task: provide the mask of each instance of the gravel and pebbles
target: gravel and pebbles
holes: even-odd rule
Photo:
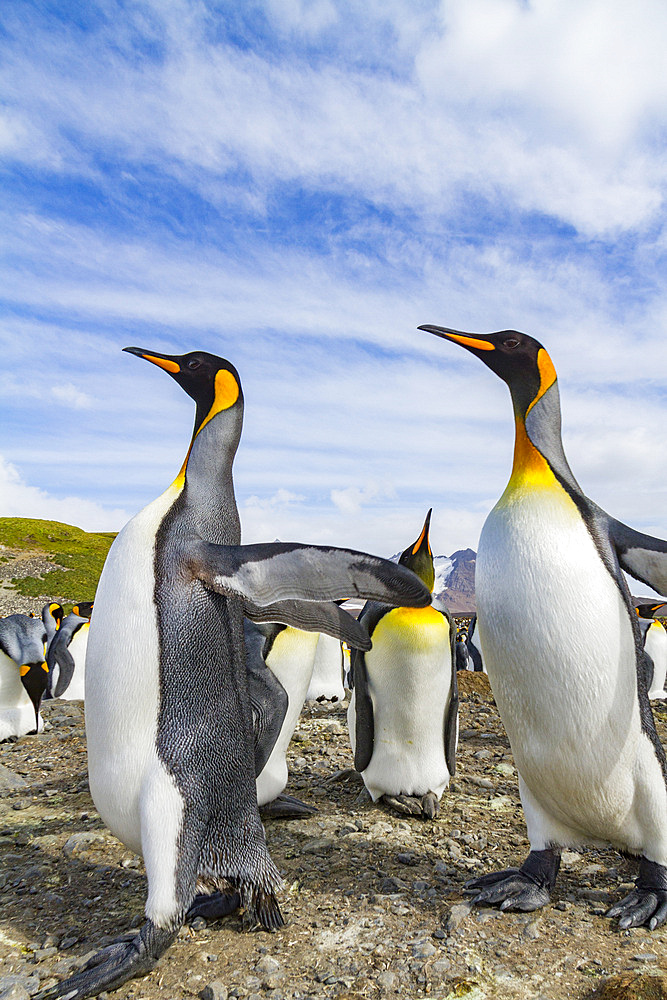
[[[463,675],[458,773],[442,800],[440,817],[432,822],[399,816],[363,800],[352,766],[343,704],[306,707],[289,753],[291,778],[288,791],[317,807],[318,813],[304,821],[268,821],[265,831],[273,856],[286,879],[281,904],[287,924],[279,933],[245,932],[240,914],[209,925],[201,919],[185,928],[150,976],[127,984],[113,995],[119,998],[230,1000],[300,1000],[413,997],[515,1000],[653,1000],[667,996],[667,929],[619,931],[603,914],[609,903],[624,894],[635,875],[635,864],[612,851],[566,852],[553,904],[533,914],[502,914],[494,909],[473,909],[460,892],[464,881],[478,873],[518,863],[528,851],[511,752],[484,676]],[[0,1000],[24,1000],[82,965],[100,946],[141,923],[146,889],[143,864],[105,829],[88,794],[83,704],[56,700],[44,705],[45,732],[0,747]],[[655,709],[662,738],[667,734],[667,710],[661,704]]]

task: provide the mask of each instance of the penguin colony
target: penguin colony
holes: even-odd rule
[[[473,903],[529,911],[547,904],[557,876],[562,848],[610,845],[639,858],[636,888],[608,911],[623,928],[644,924],[652,929],[667,919],[667,762],[653,722],[648,693],[664,692],[666,637],[648,607],[634,609],[622,570],[667,595],[667,543],[635,531],[605,513],[581,492],[562,450],[557,374],[544,347],[516,330],[477,336],[442,327],[422,326],[429,333],[465,347],[509,386],[515,417],[515,449],[510,481],[484,526],[478,548],[476,586],[478,616],[459,637],[448,613],[430,602],[433,570],[428,534],[430,511],[420,536],[395,565],[362,553],[290,543],[242,546],[231,471],[242,423],[243,399],[238,373],[228,362],[204,352],[173,356],[127,348],[170,374],[196,402],[195,428],[187,457],[171,488],[131,520],[111,548],[96,595],[86,661],[86,697],[91,791],[104,821],[123,842],[144,856],[148,880],[147,919],[138,936],[105,949],[79,973],[39,995],[39,1000],[91,997],[148,971],[174,938],[187,913],[225,914],[241,903],[262,926],[275,929],[283,923],[276,896],[281,881],[267,852],[257,806],[279,801],[287,781],[285,752],[311,679],[318,632],[352,647],[349,725],[356,763],[370,795],[407,812],[433,817],[455,766],[457,731],[456,665],[486,671],[514,754],[531,850],[520,867],[481,876],[466,886]],[[28,691],[36,722],[50,664],[35,650],[9,644],[21,630],[0,624],[1,655],[31,681]],[[334,602],[347,595],[368,598],[358,624]],[[55,692],[63,675],[75,673],[51,636]],[[590,593],[597,594],[599,626],[592,644],[585,609]],[[130,609],[143,626],[128,634],[123,625]],[[422,748],[412,748],[417,730],[424,736]]]

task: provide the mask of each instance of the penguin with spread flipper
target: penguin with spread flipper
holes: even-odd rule
[[[610,845],[640,858],[636,889],[607,912],[624,928],[646,924],[652,929],[667,918],[667,764],[650,709],[641,630],[622,570],[667,595],[667,542],[638,532],[609,516],[582,493],[566,460],[561,439],[559,394],[554,366],[546,350],[535,339],[513,330],[478,336],[433,325],[419,328],[466,347],[509,385],[515,417],[514,463],[508,486],[484,524],[476,558],[476,602],[484,662],[514,756],[531,849],[523,866],[473,880],[467,888],[476,904],[499,904],[502,909],[533,910],[547,903],[556,880],[562,848]],[[590,594],[596,595],[596,621],[590,623]]]
[[[123,843],[144,856],[148,886],[146,921],[137,936],[108,946],[71,978],[40,994],[40,1000],[60,997],[77,1000],[114,989],[132,977],[145,975],[174,939],[197,892],[220,892],[220,913],[242,902],[249,921],[273,930],[283,923],[276,895],[282,881],[267,849],[258,809],[252,714],[245,664],[244,615],[254,621],[280,621],[305,630],[327,631],[365,649],[370,644],[364,628],[333,602],[343,596],[361,596],[423,606],[431,599],[426,587],[410,572],[379,558],[347,550],[290,543],[240,545],[240,524],[233,488],[232,465],[242,429],[243,399],[238,372],[229,362],[200,350],[177,357],[130,347],[127,351],[164,369],[196,402],[195,427],[188,454],[174,483],[127,524],[112,544],[98,585],[89,634],[86,667],[86,718],[90,789],[102,819]]]
[[[381,799],[400,812],[432,819],[438,814],[440,798],[454,772],[458,729],[458,692],[456,674],[456,627],[449,613],[432,605],[420,609],[396,608],[376,602],[367,602],[358,620],[368,628],[373,645],[370,651],[355,650],[352,660],[352,694],[348,711],[348,725],[356,770],[361,772],[366,789],[374,801]],[[419,538],[401,554],[399,563],[413,570],[431,591],[434,583],[434,565],[429,541],[430,509]]]

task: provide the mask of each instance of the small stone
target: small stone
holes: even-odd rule
[[[491,759],[492,755],[491,751],[487,749],[482,749],[474,753],[474,758],[478,760],[487,760]]]
[[[571,867],[582,861],[582,855],[574,851],[564,850],[561,854],[561,865],[566,868]]]
[[[52,957],[57,954],[58,948],[51,946],[53,947],[40,948],[33,953],[34,960],[37,962],[40,962]]]
[[[90,845],[94,843],[103,843],[106,839],[102,833],[91,831],[74,834],[69,837],[62,850],[66,856],[74,856],[86,849]]]
[[[283,971],[280,962],[268,954],[267,954],[262,956],[255,967],[255,970],[257,974],[264,977],[275,976]]]
[[[18,799],[12,803],[12,809],[16,811],[20,811],[28,808],[31,804],[30,800],[26,799]]]
[[[193,920],[189,922],[189,926],[192,930],[197,931],[205,930],[207,926],[207,922],[205,918],[200,916],[196,916]]]
[[[522,934],[523,937],[534,941],[540,937],[540,931],[539,927],[540,923],[540,919],[534,919],[527,922],[523,929]]]
[[[378,891],[384,894],[393,894],[398,893],[407,889],[406,883],[399,879],[393,876],[384,878],[380,883]]]
[[[448,971],[451,967],[451,962],[447,959],[443,957],[438,959],[433,963],[432,968],[435,972],[439,974],[443,974]]]
[[[386,990],[390,990],[394,988],[397,982],[397,977],[395,973],[389,970],[381,972],[376,978],[376,981],[380,987]]]
[[[216,980],[208,984],[199,992],[198,996],[203,1000],[228,1000],[229,993],[226,985],[220,981]],[[235,995],[240,995],[236,991]]]
[[[15,789],[28,787],[28,783],[24,778],[14,772],[9,768],[0,764],[0,796]]]
[[[414,853],[410,852],[401,852],[396,855],[396,861],[401,864],[407,865],[411,865],[415,863],[415,857]]]
[[[655,953],[645,952],[641,952],[633,956],[633,961],[641,963],[653,963],[658,961],[658,957]]]
[[[74,936],[67,936],[62,939],[60,943],[60,950],[66,950],[74,946],[78,941],[78,937]]]
[[[471,912],[473,905],[470,901],[464,903],[456,904],[452,906],[446,921],[446,930],[451,933],[457,930],[458,928]]]
[[[429,940],[416,942],[412,947],[412,953],[414,958],[428,958],[436,954],[437,949],[435,947]]]
[[[450,869],[449,865],[442,861],[438,861],[435,865],[434,872],[435,870],[435,874],[442,877],[447,875]]]

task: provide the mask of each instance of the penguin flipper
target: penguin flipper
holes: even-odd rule
[[[445,716],[444,733],[444,749],[446,765],[451,777],[455,776],[456,768],[456,754],[458,739],[458,715],[459,701],[456,656],[456,626],[452,617],[448,611],[442,611],[448,622],[450,631],[451,676],[450,697]]]
[[[354,617],[334,603],[327,601],[320,602],[291,600],[281,601],[263,606],[255,604],[247,598],[243,598],[243,610],[246,617],[255,623],[270,622],[278,622],[307,631],[322,632],[347,643],[353,648],[370,649],[371,644],[366,630]]]
[[[659,593],[667,596],[667,541],[637,531],[617,520],[610,518],[610,534],[618,555],[621,568],[637,579],[651,587]]]
[[[358,652],[354,658],[353,675],[353,685],[355,701],[355,746],[354,763],[356,771],[363,772],[369,765],[373,754],[374,744],[374,721],[372,701],[370,695],[367,669],[363,652]]]
[[[287,693],[278,679],[267,666],[261,652],[266,638],[252,623],[247,621],[243,623],[246,643],[246,668],[249,696],[252,710],[255,758],[255,772],[257,776],[261,773],[269,758],[280,733],[288,709],[289,699]]]
[[[292,599],[314,602],[329,601],[347,597],[358,597],[383,601],[394,605],[424,607],[431,602],[431,594],[418,577],[408,569],[384,559],[354,550],[331,547],[278,542],[241,546],[221,546],[198,539],[188,547],[186,557],[190,570],[207,586],[221,593],[249,599],[251,603],[261,606]]]
[[[75,662],[67,646],[66,641],[61,640],[59,632],[47,651],[47,664],[49,669],[48,678],[49,676],[48,690],[51,697],[58,698],[66,691],[72,679],[75,669]],[[52,685],[53,671],[55,664],[59,669],[58,675],[55,685]]]

